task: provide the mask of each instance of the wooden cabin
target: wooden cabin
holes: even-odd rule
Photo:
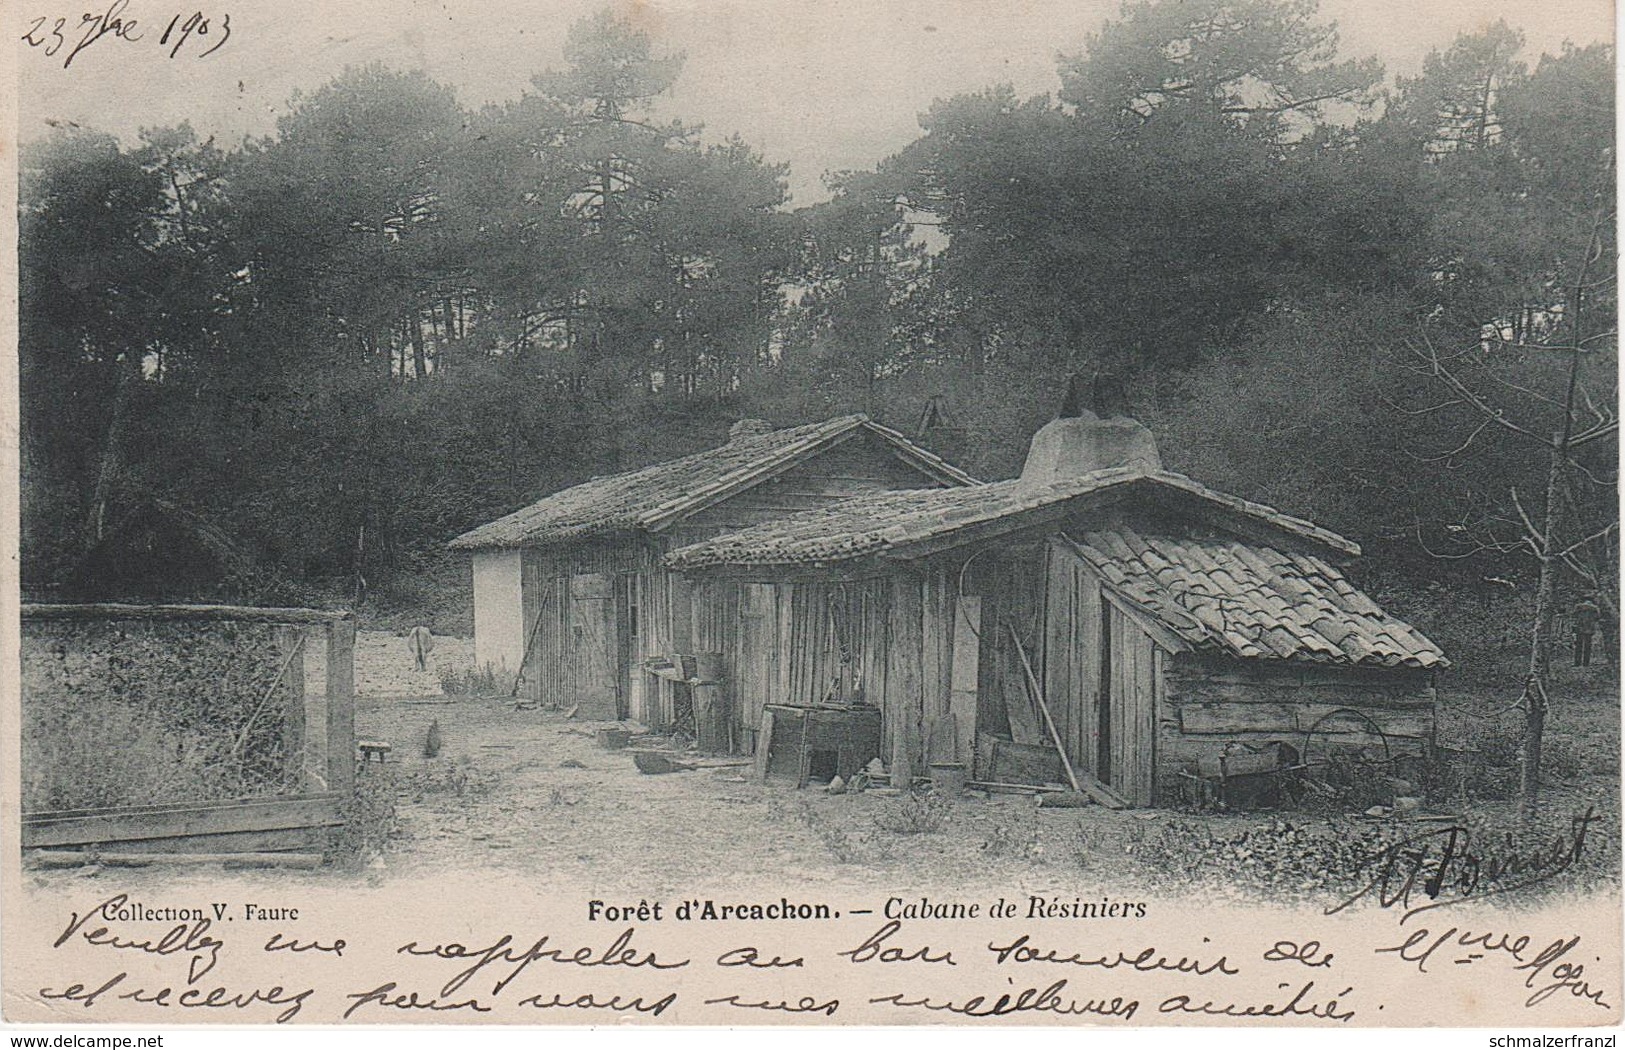
[[[692,579],[693,622],[714,624],[707,639],[727,649],[739,725],[756,726],[765,705],[879,708],[881,749],[897,782],[936,762],[963,762],[982,780],[1064,781],[1056,737],[1072,763],[1139,806],[1176,798],[1186,773],[1281,742],[1308,759],[1342,748],[1380,749],[1390,756],[1422,752],[1434,735],[1434,674],[1447,663],[1435,644],[1370,601],[1340,571],[1359,551],[1357,544],[1315,525],[1163,471],[1152,434],[1135,421],[1081,410],[1038,431],[1021,478],[981,486],[882,493],[736,531],[675,550],[667,561]]]
[[[520,671],[521,695],[550,706],[577,707],[585,718],[634,718],[659,728],[676,722],[685,671],[669,670],[674,655],[722,651],[713,621],[693,622],[685,580],[663,564],[669,550],[724,533],[844,500],[900,488],[914,490],[974,484],[974,479],[932,453],[860,414],[783,430],[756,419],[735,423],[725,444],[687,456],[568,488],[456,538],[450,546],[472,555],[476,663],[508,672]],[[757,630],[756,609],[748,605],[741,614],[748,630]]]

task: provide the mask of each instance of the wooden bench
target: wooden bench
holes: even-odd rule
[[[371,761],[375,757],[380,764],[384,763],[387,755],[392,749],[392,745],[388,742],[364,740],[357,742],[357,748],[361,755],[363,763]]]

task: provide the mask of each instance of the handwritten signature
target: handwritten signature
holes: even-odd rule
[[[114,0],[104,11],[83,13],[75,24],[67,17],[39,16],[31,19],[20,40],[47,58],[62,56],[62,68],[68,69],[81,52],[105,39],[136,45],[148,40],[147,26],[139,19],[125,15],[131,0]],[[232,33],[229,12],[212,17],[197,9],[188,13],[175,13],[156,40],[156,46],[171,59],[177,58],[188,45],[197,58],[206,58],[225,45]]]
[[[1581,860],[1589,831],[1599,820],[1592,805],[1581,815],[1572,818],[1569,832],[1555,836],[1551,842],[1532,851],[1498,853],[1476,848],[1470,829],[1455,825],[1408,837],[1375,854],[1367,868],[1368,879],[1355,893],[1324,911],[1328,915],[1337,913],[1370,896],[1383,908],[1405,908],[1402,922],[1419,913],[1471,898],[1480,899],[1535,886],[1568,870]],[[1416,898],[1425,898],[1426,903],[1411,904]]]

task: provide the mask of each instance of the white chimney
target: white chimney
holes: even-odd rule
[[[1122,388],[1116,377],[1106,374],[1095,376],[1089,396],[1094,408],[1083,407],[1084,390],[1081,378],[1073,376],[1060,415],[1034,434],[1021,477],[1023,481],[1043,484],[1072,479],[1091,472],[1112,469],[1129,469],[1149,472],[1160,471],[1162,467],[1155,438],[1143,424],[1117,411],[1123,400]]]

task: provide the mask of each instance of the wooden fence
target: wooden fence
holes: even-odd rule
[[[22,606],[24,646],[36,648],[34,667],[74,666],[73,688],[86,693],[86,675],[104,674],[122,681],[139,675],[138,663],[144,653],[176,659],[162,644],[162,623],[195,633],[189,638],[214,637],[215,648],[223,651],[236,641],[270,639],[269,651],[255,653],[255,668],[276,668],[270,682],[255,681],[249,699],[256,700],[243,724],[220,727],[239,752],[251,731],[268,732],[282,753],[259,757],[274,768],[276,792],[249,798],[164,798],[142,805],[30,809],[26,793],[21,827],[23,848],[44,851],[83,851],[204,856],[289,855],[322,850],[341,823],[355,784],[354,675],[354,621],[349,613],[295,608],[86,604]],[[75,652],[75,639],[117,639],[111,647],[144,630],[161,640],[110,655]],[[53,684],[45,673],[30,674],[30,661],[25,657],[23,683],[25,720],[31,703],[49,704]],[[164,716],[166,697],[148,695],[142,701]],[[71,780],[77,770],[54,771]],[[307,685],[307,669],[320,677]]]

